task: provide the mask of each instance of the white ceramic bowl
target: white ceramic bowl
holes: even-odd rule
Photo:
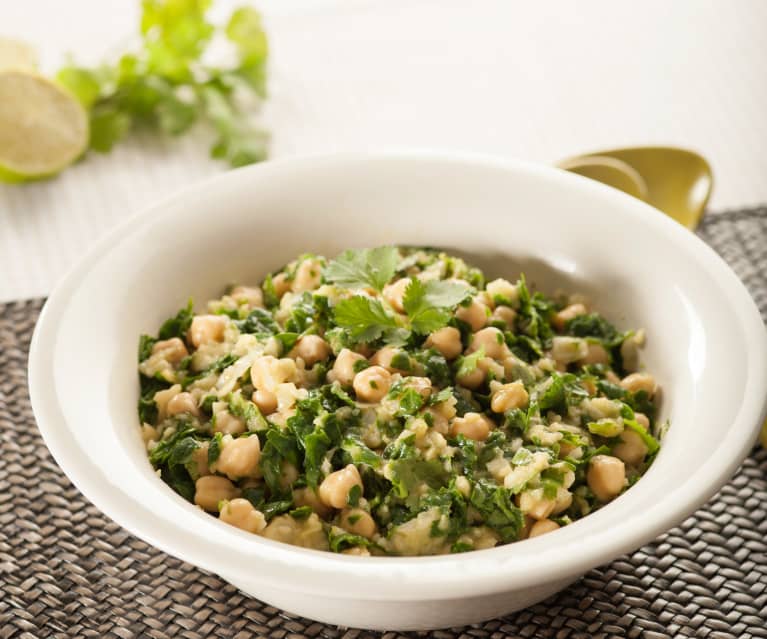
[[[253,596],[297,614],[334,624],[381,629],[425,629],[475,622],[528,606],[563,588],[586,571],[642,545],[687,517],[728,479],[751,447],[764,414],[767,383],[767,340],[763,323],[747,291],[722,260],[696,237],[655,210],[615,190],[554,169],[472,156],[412,152],[323,156],[275,162],[235,171],[191,188],[134,217],[102,241],[70,272],[47,302],[34,335],[30,358],[30,387],[35,416],[51,452],[77,487],[100,509],[131,532],[167,552],[221,576]],[[649,338],[644,361],[663,386],[663,416],[673,423],[652,469],[629,492],[593,515],[544,537],[469,554],[415,558],[364,558],[305,550],[254,536],[224,524],[181,499],[153,473],[142,447],[136,413],[136,348],[139,333],[153,332],[192,295],[200,302],[220,294],[223,285],[233,281],[253,282],[305,250],[332,256],[344,248],[388,243],[425,244],[457,249],[474,256],[492,273],[516,277],[521,268],[544,291],[560,287],[589,294],[597,307],[622,327],[646,327]]]

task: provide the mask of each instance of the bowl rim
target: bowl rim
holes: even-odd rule
[[[629,529],[619,521],[601,534],[591,535],[588,544],[574,538],[554,549],[542,538],[465,554],[428,557],[354,557],[299,548],[252,535],[230,527],[228,532],[249,542],[249,557],[264,567],[263,577],[300,565],[309,577],[300,590],[324,592],[330,577],[338,594],[359,599],[433,599],[457,596],[469,590],[480,595],[514,587],[532,587],[551,580],[572,577],[628,551],[632,551],[684,519],[706,501],[730,478],[752,445],[767,410],[767,332],[756,305],[739,278],[713,249],[685,228],[648,205],[614,189],[549,166],[483,154],[439,150],[395,148],[391,149],[321,153],[276,160],[223,173],[182,189],[135,214],[102,237],[60,281],[42,309],[30,346],[28,379],[32,407],[40,431],[55,460],[77,488],[104,513],[132,533],[168,553],[240,583],[254,579],[253,565],[234,553],[217,553],[210,550],[215,541],[190,534],[178,535],[178,529],[168,523],[158,525],[149,509],[120,494],[108,483],[98,481],[98,472],[71,436],[55,394],[52,355],[57,338],[59,320],[82,277],[124,237],[156,219],[175,204],[192,199],[194,194],[243,180],[246,175],[268,180],[270,174],[290,173],[291,167],[320,165],[342,167],[362,161],[447,163],[497,169],[594,193],[617,208],[631,210],[645,217],[644,222],[671,236],[710,270],[736,311],[740,330],[756,355],[749,358],[746,387],[727,439],[720,444],[721,452],[693,471],[698,481],[688,481],[665,494],[642,524]],[[378,580],[378,588],[366,595],[358,589],[359,579]],[[590,516],[610,520],[606,508]],[[348,578],[342,587],[340,577]]]

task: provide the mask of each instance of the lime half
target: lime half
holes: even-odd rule
[[[15,70],[34,70],[37,65],[37,55],[33,48],[29,45],[20,41],[4,37],[0,37],[0,70],[14,69]]]
[[[49,176],[59,172],[78,158],[86,148],[89,134],[87,114],[79,102],[63,88],[43,77],[31,72],[19,70],[0,71],[0,179],[7,181],[19,181]]]

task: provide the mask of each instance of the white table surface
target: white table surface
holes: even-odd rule
[[[265,12],[272,44],[271,95],[264,117],[273,133],[273,158],[320,151],[404,145],[473,150],[547,163],[583,151],[632,144],[672,144],[697,149],[710,160],[717,180],[710,208],[717,210],[767,203],[767,0],[644,0],[640,3],[602,0],[516,2],[505,0],[264,0],[256,4]],[[17,186],[0,185],[0,301],[47,294],[70,265],[103,233],[144,206],[180,188],[226,169],[207,157],[208,137],[204,131],[176,140],[132,139],[108,155],[93,155],[52,181]],[[54,71],[66,51],[91,62],[120,47],[135,29],[139,0],[0,0],[0,32],[38,44],[44,71]],[[243,3],[217,0],[217,11]]]

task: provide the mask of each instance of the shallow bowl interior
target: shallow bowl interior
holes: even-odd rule
[[[744,287],[718,257],[689,232],[652,209],[616,191],[552,169],[472,157],[405,153],[328,156],[280,162],[233,172],[179,194],[135,218],[100,243],[66,279],[49,300],[36,331],[30,359],[30,381],[35,413],[49,447],[70,478],[99,508],[134,533],[173,554],[239,583],[258,581],[318,597],[332,580],[334,597],[375,601],[436,600],[537,587],[557,579],[571,578],[649,540],[693,511],[728,478],[749,448],[765,406],[765,329]],[[393,243],[440,246],[468,255],[492,274],[516,278],[522,270],[539,289],[583,292],[620,328],[644,327],[649,337],[643,360],[663,387],[663,416],[672,422],[655,465],[627,494],[586,519],[541,538],[466,555],[408,559],[348,557],[294,548],[240,532],[199,511],[168,489],[151,470],[142,448],[136,416],[136,346],[139,333],[152,333],[191,296],[199,302],[220,295],[227,282],[251,283],[307,250],[332,257],[342,249]]]

